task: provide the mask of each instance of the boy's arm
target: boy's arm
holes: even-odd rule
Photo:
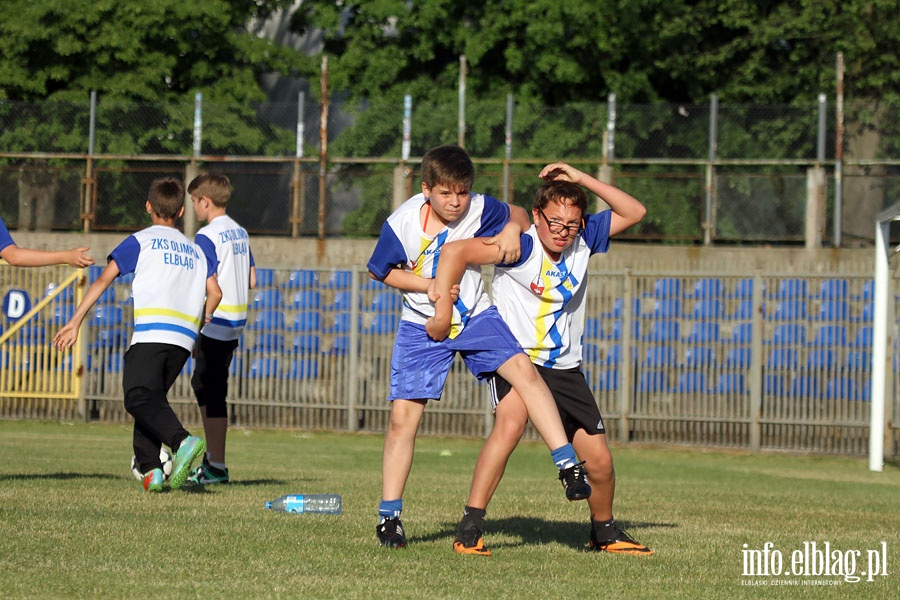
[[[550,164],[544,167],[539,176],[544,179],[569,181],[582,186],[602,199],[612,210],[609,235],[611,236],[624,230],[642,220],[646,213],[646,209],[642,203],[627,193],[611,185],[603,183],[592,176],[566,164],[561,162]]]
[[[7,261],[10,265],[17,266],[32,267],[65,264],[78,268],[94,265],[94,259],[86,253],[90,247],[81,247],[60,251],[45,251],[19,247],[13,244],[0,251],[0,256]]]
[[[255,289],[257,284],[256,273],[256,269],[254,265],[251,265],[249,275],[249,289]]]
[[[520,236],[531,227],[531,223],[527,211],[516,205],[509,205],[510,212],[509,220],[501,232],[492,237],[482,239],[482,243],[496,246],[498,250],[498,257],[495,263],[515,263],[521,255]]]
[[[384,284],[404,292],[428,292],[430,281],[412,272],[399,268],[394,268],[390,270],[382,281]],[[370,271],[370,277],[376,279],[374,275]]]
[[[468,265],[483,265],[501,262],[499,258],[500,250],[497,245],[490,244],[479,238],[471,238],[447,243],[442,246],[436,274],[429,293],[434,303],[435,315],[426,322],[426,330],[430,337],[439,341],[445,339],[449,333],[451,324],[453,300],[450,287],[460,281]]]
[[[206,279],[206,293],[205,312],[204,323],[208,323],[212,319],[213,315],[223,296],[221,289],[217,281],[217,276],[214,274]]]
[[[78,334],[84,318],[104,292],[118,275],[120,271],[115,260],[110,260],[98,279],[94,281],[85,293],[85,295],[68,322],[58,331],[53,340],[53,344],[58,350],[62,351],[72,347],[77,340]]]

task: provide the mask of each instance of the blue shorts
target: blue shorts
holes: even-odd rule
[[[419,400],[440,399],[445,382],[456,353],[460,354],[468,369],[480,380],[487,378],[510,358],[523,351],[509,328],[496,309],[492,306],[469,321],[461,333],[455,338],[438,342],[428,337],[424,325],[401,320],[396,337],[391,364],[391,382],[388,400],[402,399]]]

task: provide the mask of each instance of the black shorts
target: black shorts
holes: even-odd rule
[[[226,401],[228,390],[228,382],[229,370],[233,357],[234,352],[238,345],[238,340],[222,341],[199,334],[196,346],[196,359],[191,384],[196,396],[198,405],[207,407],[207,416],[220,417],[227,416]]]
[[[564,369],[553,369],[535,365],[537,370],[549,388],[558,408],[567,439],[571,442],[576,431],[583,429],[589,434],[605,434],[605,427],[597,404],[580,368]],[[489,381],[494,408],[512,390],[512,386],[495,372]]]

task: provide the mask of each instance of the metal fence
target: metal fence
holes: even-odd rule
[[[868,447],[872,335],[872,279],[864,276],[724,272],[683,275],[625,270],[591,272],[595,285],[588,290],[583,370],[603,413],[610,438],[619,442],[670,443],[758,450],[782,450],[865,455]],[[342,270],[259,270],[247,328],[232,364],[229,393],[232,426],[383,432],[388,425],[389,362],[400,311],[399,294],[369,279],[362,268]],[[73,365],[82,374],[78,401],[56,401],[4,388],[0,402],[0,417],[79,419],[131,422],[122,404],[121,361],[130,336],[130,287],[126,278],[108,289],[82,330],[83,356],[43,365],[4,365],[4,369],[30,370],[31,379],[51,378]],[[488,393],[456,360],[441,401],[428,404],[420,431],[425,434],[484,437],[491,429]],[[55,293],[28,329],[48,339],[74,308],[76,294],[71,287]],[[900,412],[893,383],[900,368],[898,348],[890,348],[889,431],[888,457],[898,455]],[[190,384],[191,360],[170,392],[170,401],[186,423],[199,424]],[[39,300],[58,283],[35,280],[20,287]],[[8,357],[18,338],[13,336],[0,349]],[[100,272],[92,267],[88,280]]]
[[[287,236],[376,236],[395,196],[416,190],[418,158],[436,143],[463,141],[477,165],[476,189],[527,207],[543,163],[562,158],[592,173],[606,166],[609,178],[648,205],[648,217],[624,237],[688,243],[803,243],[811,209],[821,213],[822,242],[836,246],[871,240],[871,222],[897,196],[900,161],[900,125],[893,110],[850,102],[840,118],[821,98],[809,106],[675,105],[616,105],[614,101],[552,108],[498,101],[470,102],[461,116],[456,105],[434,106],[371,104],[332,106],[324,123],[321,107],[301,94],[296,103],[273,103],[239,107],[189,102],[169,107],[88,100],[83,105],[0,102],[0,215],[11,228],[44,230],[129,231],[145,226],[142,207],[150,181],[160,175],[186,176],[201,167],[225,170],[236,186],[230,211],[252,234]],[[808,171],[823,168],[822,207],[808,206]],[[838,121],[846,125],[838,143]],[[458,117],[467,121],[458,133]]]

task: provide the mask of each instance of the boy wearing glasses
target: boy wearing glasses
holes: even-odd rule
[[[649,555],[653,552],[616,526],[612,513],[615,479],[612,459],[598,406],[581,370],[586,284],[590,255],[608,251],[611,236],[641,221],[647,209],[630,195],[564,163],[546,165],[539,175],[546,181],[537,191],[532,210],[534,225],[521,236],[521,257],[515,262],[496,266],[491,293],[495,305],[551,390],[568,436],[585,467],[593,493],[588,500],[592,525],[589,544],[591,550],[626,554]],[[492,455],[496,470],[476,469],[464,515],[458,527],[456,545],[466,546],[483,537],[485,510],[505,470],[506,460],[498,461],[500,455],[508,459],[523,434],[528,417],[516,393],[502,377],[495,373],[490,383],[497,421],[478,458]],[[445,244],[435,280],[435,318],[426,325],[429,334],[437,339],[444,335],[447,310],[446,289],[459,278],[467,265],[494,263],[498,249],[477,239]],[[610,208],[597,214],[586,214],[587,198],[582,186],[605,201]]]

